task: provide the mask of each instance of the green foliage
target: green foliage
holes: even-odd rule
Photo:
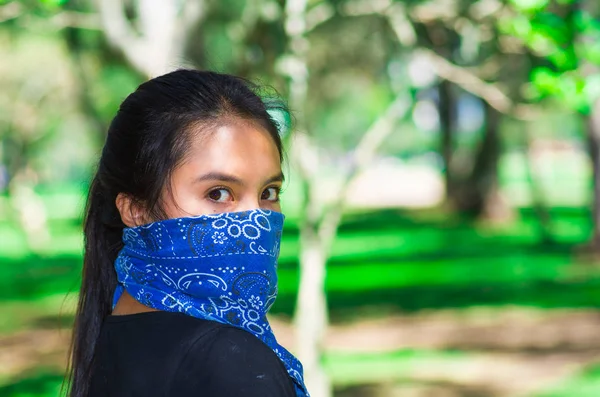
[[[588,111],[590,105],[593,101],[598,93],[597,91],[598,75],[594,75],[586,79],[578,73],[574,71],[562,72],[558,72],[546,67],[539,67],[532,70],[531,81],[533,89],[531,93],[532,97],[538,99],[546,97],[554,98],[571,109],[584,113]]]
[[[510,0],[510,3],[514,5],[519,11],[528,12],[533,12],[541,10],[548,6],[550,0]]]
[[[91,83],[88,89],[92,90],[94,94],[93,98],[103,120],[110,120],[115,115],[120,103],[132,92],[133,92],[142,81],[131,69],[123,65],[115,64],[104,66],[99,72],[99,76]]]
[[[531,73],[528,93],[529,99],[540,100],[551,98],[569,109],[584,113],[588,113],[592,104],[600,97],[599,77],[600,71],[600,22],[584,9],[574,9],[572,0],[559,1],[558,5],[547,0],[510,0],[516,14],[499,20],[500,31],[519,39],[535,55],[546,62],[534,66]]]
[[[589,238],[591,227],[588,210],[559,208],[551,211],[554,244],[540,245],[539,224],[534,213],[524,210],[520,221],[501,229],[476,225],[458,217],[393,210],[349,214],[345,218],[329,262],[326,286],[333,321],[347,321],[363,315],[366,306],[371,314],[472,307],[477,304],[500,307],[515,305],[554,308],[596,307],[600,297],[600,274],[592,267],[584,271],[573,255],[573,248]],[[6,136],[3,163],[15,153],[22,154],[46,187],[65,180],[80,181],[88,175],[105,131],[100,126],[109,122],[121,101],[142,81],[122,57],[108,47],[101,30],[59,27],[60,18],[51,18],[62,11],[97,12],[92,1],[29,0],[20,2],[24,14],[0,26],[0,46],[8,61],[1,64],[5,79],[0,85],[0,135]],[[344,17],[338,14],[309,33],[309,88],[306,118],[321,145],[333,151],[349,151],[399,92],[410,84],[405,71],[398,71],[396,85],[390,83],[389,63],[393,58],[404,64],[412,48],[401,48],[389,24],[379,16]],[[484,69],[482,57],[503,56],[493,24],[497,23],[501,34],[515,38],[530,51],[531,71],[527,97],[534,101],[548,100],[583,113],[600,94],[600,74],[589,72],[589,66],[600,65],[600,21],[584,11],[565,12],[576,0],[508,0],[514,15],[494,21],[476,21],[490,26],[475,26],[477,53],[467,66]],[[51,245],[41,254],[28,253],[25,235],[11,220],[0,220],[0,305],[9,324],[0,324],[0,332],[14,332],[16,327],[44,326],[43,321],[56,321],[59,304],[54,297],[77,290],[81,269],[81,192],[48,199],[49,193],[38,189],[48,208]],[[287,43],[282,24],[282,1],[269,1],[271,17],[255,16],[268,8],[263,1],[227,0],[207,3],[207,18],[193,31],[188,62],[195,66],[261,78],[266,83],[284,87],[285,79],[275,73],[275,65],[285,52]],[[403,352],[386,355],[330,356],[326,361],[336,382],[377,380],[408,370],[415,363],[433,361],[454,364],[466,355],[453,352]],[[280,295],[273,312],[293,315],[298,285],[298,224],[288,217],[280,260]],[[435,151],[438,136],[428,135],[405,122],[386,140],[383,155]],[[27,374],[0,387],[0,396],[55,396],[62,375],[44,370],[39,375]],[[442,24],[432,20],[427,27],[414,21],[419,42],[464,25],[470,14],[450,16]],[[597,390],[598,369],[591,369],[551,396],[571,396],[573,390]],[[584,176],[577,180],[561,166],[562,175],[555,179],[568,182],[553,190],[569,196],[589,194]],[[540,121],[538,130],[560,130],[561,137],[572,139],[581,126],[562,122]],[[398,1],[413,15],[411,8],[429,2],[421,0]],[[287,127],[291,121],[288,113],[271,115]],[[342,11],[347,0],[328,0],[335,10]],[[500,183],[515,176],[501,168]],[[459,1],[465,10],[479,2]],[[520,87],[527,78],[510,76]],[[309,0],[314,10],[326,1]],[[66,316],[62,326],[68,326],[73,317]],[[458,57],[451,62],[465,66]]]
[[[67,0],[39,0],[41,4],[48,7],[52,7],[56,8],[65,5],[67,2]]]

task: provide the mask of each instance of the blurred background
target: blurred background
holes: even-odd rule
[[[600,2],[594,0],[45,0],[0,1],[0,397],[58,396],[63,377],[82,263],[82,219],[87,189],[110,122],[121,101],[145,79],[183,66],[237,74],[274,88],[289,103],[294,117],[277,114],[287,146],[286,181],[282,202],[287,217],[279,265],[280,293],[270,318],[279,340],[302,358],[313,397],[393,396],[416,397],[596,397],[600,395],[600,65]]]

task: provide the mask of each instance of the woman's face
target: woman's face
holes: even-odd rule
[[[279,194],[283,180],[279,153],[273,140],[267,131],[250,122],[242,120],[233,120],[208,133],[197,133],[192,140],[185,162],[173,172],[171,182],[171,194],[165,193],[162,204],[168,218],[175,218],[213,213],[232,212],[261,208],[280,212]]]

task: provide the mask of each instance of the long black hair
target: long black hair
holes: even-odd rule
[[[122,246],[122,232],[125,227],[116,205],[117,194],[121,193],[140,203],[152,219],[164,219],[164,213],[161,207],[161,197],[169,186],[171,173],[185,158],[193,130],[205,131],[232,118],[240,118],[250,120],[262,127],[271,135],[282,159],[282,146],[277,123],[269,114],[270,109],[286,110],[280,101],[268,101],[261,99],[258,87],[239,77],[212,72],[189,70],[178,70],[145,82],[124,100],[110,126],[97,170],[90,187],[84,223],[85,248],[81,287],[74,327],[68,376],[70,397],[87,397],[95,348],[104,318],[111,313],[112,298],[117,282],[114,262]]]

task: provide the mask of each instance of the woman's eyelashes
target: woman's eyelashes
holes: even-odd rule
[[[235,201],[235,197],[231,190],[227,188],[222,187],[218,187],[210,190],[207,194],[207,198],[213,202],[218,203],[225,203]],[[279,202],[281,191],[281,187],[275,186],[266,188],[261,194],[260,199],[262,201],[275,202]]]
[[[274,202],[278,202],[281,191],[281,187],[269,187],[262,192],[261,199],[264,200]]]
[[[208,195],[207,195],[209,199],[215,202],[221,203],[225,202],[230,201],[234,198],[233,197],[231,193],[228,189],[224,188],[216,188],[210,191],[209,191]]]

